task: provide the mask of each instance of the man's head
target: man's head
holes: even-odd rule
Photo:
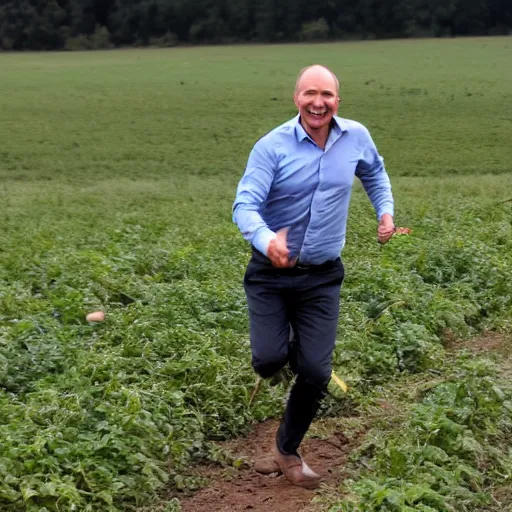
[[[307,132],[319,132],[329,128],[332,118],[337,112],[340,100],[339,95],[339,82],[335,75],[326,67],[319,65],[314,65],[305,68],[301,71],[297,79],[294,95],[294,101],[299,111],[302,123]]]

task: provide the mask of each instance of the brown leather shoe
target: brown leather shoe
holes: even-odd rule
[[[275,446],[274,453],[274,457],[280,469],[288,481],[295,485],[308,489],[313,489],[318,487],[321,481],[321,476],[316,473],[297,455],[283,455]]]

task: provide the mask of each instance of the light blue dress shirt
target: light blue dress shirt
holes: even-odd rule
[[[308,135],[303,128],[299,115],[263,136],[255,145],[250,154],[245,172],[238,186],[233,209],[233,219],[243,235],[257,250],[266,255],[269,242],[274,238],[277,231],[282,228],[289,228],[287,240],[291,258],[298,257],[300,263],[311,265],[321,264],[339,257],[345,243],[346,227],[349,205],[354,176],[360,179],[376,211],[378,220],[386,213],[393,215],[394,205],[389,177],[386,172],[383,161],[367,129],[361,123],[335,116],[325,148],[321,149]]]

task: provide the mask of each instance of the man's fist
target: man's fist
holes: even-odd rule
[[[395,231],[395,225],[394,227],[393,217],[389,214],[384,214],[380,220],[377,233],[378,243],[384,244],[389,241],[389,240],[393,235]]]
[[[270,241],[267,250],[267,256],[275,267],[282,268],[294,267],[297,259],[289,260],[289,250],[287,246],[287,238],[288,228],[283,228],[276,233],[276,237]]]

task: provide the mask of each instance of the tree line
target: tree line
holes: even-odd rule
[[[94,49],[128,46],[172,46],[180,44],[258,42],[317,41],[356,39],[423,37],[450,37],[455,36],[512,34],[512,0],[317,0],[313,2],[309,0],[0,0],[0,48],[4,50],[29,50]]]

